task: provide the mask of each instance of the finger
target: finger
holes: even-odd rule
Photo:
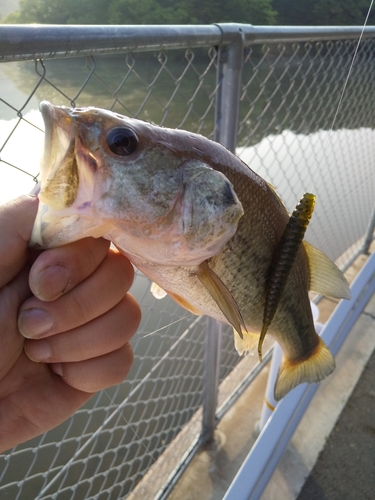
[[[27,338],[39,338],[53,335],[76,328],[102,315],[114,307],[126,294],[131,285],[134,274],[133,267],[125,257],[115,251],[110,251],[97,270],[88,278],[68,293],[51,302],[43,302],[33,296],[21,306],[18,322],[19,331]]]
[[[51,370],[60,375],[65,382],[70,386],[80,391],[88,393],[92,393],[120,383],[124,380],[130,370],[133,359],[133,352],[130,344],[128,344],[115,351],[96,358],[74,363],[59,363],[50,365]]]
[[[35,197],[27,196],[22,196],[0,207],[0,289],[18,274],[24,266],[28,257],[27,248],[38,206],[38,201]]]
[[[48,338],[39,340],[26,340],[25,345],[25,352],[31,360],[38,362],[47,362],[51,363],[62,362],[75,362],[97,357],[111,352],[120,348],[129,341],[136,331],[139,325],[141,317],[140,307],[134,297],[127,293],[124,299],[111,310],[98,318],[73,330],[52,336]]]
[[[17,325],[17,318],[19,307],[31,294],[28,284],[28,266],[25,266],[23,270],[7,285],[0,289],[0,381],[7,374],[21,354],[22,353],[25,339],[20,335]]]
[[[93,273],[103,260],[107,254],[110,242],[103,239],[86,238],[61,247],[47,250],[40,254],[34,263],[31,269],[29,283],[34,295],[44,301],[51,301],[56,299],[76,286]]]

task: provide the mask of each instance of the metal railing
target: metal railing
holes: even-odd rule
[[[348,265],[359,253],[367,251],[374,234],[375,172],[373,166],[375,155],[374,109],[375,93],[375,27],[366,28],[338,113],[337,108],[362,28],[352,27],[258,27],[247,25],[221,24],[207,26],[0,26],[0,174],[0,197],[7,195],[28,176],[31,186],[37,173],[37,159],[30,165],[34,150],[42,139],[41,121],[35,110],[38,100],[47,99],[56,104],[105,107],[121,113],[173,127],[185,128],[217,140],[234,151],[277,188],[290,211],[304,191],[315,190],[319,201],[306,238],[342,265]],[[157,303],[150,294],[148,280],[138,273],[132,291],[143,307],[143,322],[132,343],[135,354],[133,367],[125,383],[97,395],[58,429],[17,447],[0,457],[0,494],[19,499],[40,498],[122,498],[133,493],[144,499],[165,497],[178,476],[204,440],[210,440],[216,423],[261,368],[253,358],[240,359],[234,349],[231,330],[223,325],[221,334],[216,334],[214,322],[192,317],[167,298]],[[158,477],[149,473],[158,462]],[[203,425],[200,412],[203,393]]]

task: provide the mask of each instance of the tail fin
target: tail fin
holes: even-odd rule
[[[301,383],[305,382],[312,383],[318,382],[327,377],[335,369],[335,361],[331,353],[321,338],[319,336],[319,343],[309,357],[300,361],[290,361],[285,358],[283,358],[279,371],[277,380],[275,385],[274,396],[277,401],[284,397],[288,392]]]

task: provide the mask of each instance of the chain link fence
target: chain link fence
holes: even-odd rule
[[[306,238],[342,265],[361,250],[375,201],[375,141],[374,124],[375,78],[374,66],[375,38],[366,38],[361,44],[343,96],[342,92],[357,45],[357,33],[343,29],[341,33],[287,34],[269,31],[270,36],[254,36],[254,27],[241,27],[240,51],[237,153],[255,170],[277,188],[288,209],[292,210],[305,190],[317,193],[317,207]],[[168,298],[158,301],[150,294],[150,281],[138,272],[132,291],[144,310],[142,323],[132,342],[135,358],[130,374],[122,384],[97,394],[80,410],[58,428],[0,455],[0,497],[16,499],[75,499],[162,498],[174,473],[199,445],[202,395],[205,372],[205,320],[189,314]],[[186,129],[216,139],[221,125],[217,102],[224,98],[220,64],[228,64],[230,43],[224,26],[203,28],[188,41],[184,32],[170,43],[161,26],[141,42],[108,43],[104,49],[102,37],[87,48],[90,26],[84,31],[88,36],[70,48],[56,29],[56,39],[51,46],[51,30],[43,43],[43,31],[36,50],[31,43],[18,52],[7,41],[0,46],[0,202],[30,190],[36,182],[43,139],[43,125],[37,109],[40,101],[45,99],[57,105],[101,107],[166,126]],[[222,415],[258,366],[255,357],[240,358],[234,349],[231,329],[224,326],[220,348],[219,400],[218,415]],[[145,29],[131,27],[132,36]],[[0,26],[0,40],[9,40],[8,31],[3,38]]]

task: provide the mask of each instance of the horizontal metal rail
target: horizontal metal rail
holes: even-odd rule
[[[286,396],[277,406],[273,414],[265,426],[226,494],[223,500],[256,500],[260,498],[280,459],[283,452],[294,433],[310,402],[318,388],[318,384],[302,384]],[[350,301],[341,301],[322,331],[322,337],[334,356],[336,356],[343,342],[375,291],[375,254],[372,254],[351,286],[352,297]]]
[[[259,26],[243,25],[242,28],[246,44],[255,43],[284,42],[299,42],[353,39],[358,39],[363,30],[363,38],[372,38],[375,34],[375,26],[368,26],[364,28],[361,26],[274,26]]]
[[[206,47],[212,45],[220,45],[222,40],[222,32],[217,25],[202,26],[180,26],[176,25],[170,26],[111,26],[39,25],[35,26],[23,25],[0,26],[0,54],[2,59],[15,60],[21,60],[37,58],[52,58],[115,53],[121,51],[144,51],[193,47]]]
[[[364,28],[360,26],[344,27],[331,26],[321,27],[306,26],[302,27],[292,26],[256,26],[232,23],[224,23],[209,25],[173,25],[169,26],[125,25],[85,25],[6,25],[0,26],[0,60],[6,61],[25,60],[40,58],[57,58],[87,55],[108,54],[126,50],[133,51],[142,51],[196,47],[219,46],[231,43],[233,37],[237,37],[240,32],[246,45],[269,42],[278,42],[351,39],[358,38],[363,30],[363,38],[375,37],[375,27],[371,26]]]

